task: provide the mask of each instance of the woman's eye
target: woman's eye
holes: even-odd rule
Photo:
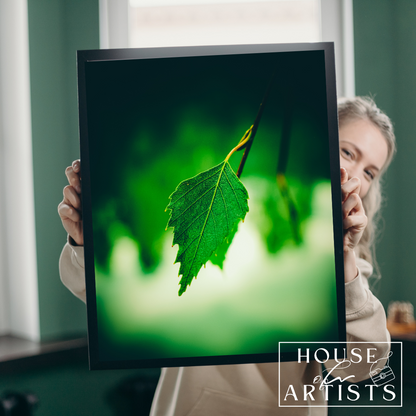
[[[365,173],[367,176],[368,177],[372,180],[374,179],[374,175],[371,171],[367,170],[365,170]]]
[[[349,157],[347,158],[352,158],[353,156],[353,154],[351,152],[346,149],[341,149],[342,152],[344,156]]]

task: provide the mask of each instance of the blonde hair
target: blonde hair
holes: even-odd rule
[[[381,185],[380,181],[384,173],[390,164],[396,151],[396,141],[393,126],[390,118],[377,107],[373,99],[369,97],[355,97],[353,98],[343,98],[338,100],[338,110],[339,128],[351,121],[359,119],[365,119],[371,121],[380,131],[386,140],[388,148],[388,155],[380,173],[375,179],[371,185],[367,194],[363,199],[363,204],[368,220],[368,224],[356,249],[356,254],[371,263],[376,269],[378,274],[378,269],[375,257],[375,239],[377,235],[377,227],[382,199]]]

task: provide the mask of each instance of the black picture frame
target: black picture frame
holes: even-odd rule
[[[122,360],[101,360],[98,331],[94,255],[93,227],[91,189],[88,99],[88,89],[86,71],[87,66],[92,63],[118,61],[156,60],[166,58],[180,58],[210,56],[226,56],[235,55],[322,52],[324,60],[327,110],[328,146],[330,165],[335,266],[338,321],[338,338],[332,341],[346,342],[346,329],[343,251],[342,237],[343,236],[341,206],[340,170],[338,135],[338,124],[334,48],[333,43],[281,44],[184,47],[77,51],[80,146],[82,165],[82,208],[84,235],[89,350],[90,369],[115,369],[190,366],[231,364],[277,362],[277,353],[249,354],[215,356]],[[280,357],[280,361],[292,361],[298,359],[295,351],[282,353]],[[325,346],[324,341],[321,347]]]

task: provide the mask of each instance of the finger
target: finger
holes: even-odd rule
[[[346,169],[342,167],[341,167],[340,171],[341,177],[341,185],[345,184],[348,180],[348,174]]]
[[[359,195],[361,187],[361,182],[359,178],[355,177],[349,179],[346,183],[341,186],[342,195],[343,197],[343,201],[347,198],[349,194],[354,193],[358,194]]]
[[[74,167],[70,166],[66,168],[65,173],[67,177],[69,184],[73,186],[77,192],[77,193],[81,193],[81,182],[79,173],[75,172]]]
[[[362,201],[358,194],[352,192],[342,204],[343,218],[345,218],[351,214],[351,213],[364,214],[364,210],[363,206]]]
[[[80,173],[81,171],[81,164],[80,159],[78,159],[72,162],[72,167],[75,173]]]
[[[63,226],[66,231],[70,237],[74,240],[77,245],[83,245],[83,236],[82,221],[80,215],[76,210],[62,202],[58,205],[58,212],[62,221]]]
[[[72,186],[68,185],[64,188],[63,192],[64,198],[64,202],[76,209],[79,210],[81,209],[81,200],[79,195]]]
[[[73,186],[77,193],[80,194],[81,192],[81,180],[79,172],[80,171],[76,172],[73,167],[74,166],[70,166],[66,168],[65,173],[67,177],[69,184]]]
[[[367,225],[368,220],[366,215],[355,215],[353,216],[349,216],[343,220],[343,226],[344,230],[353,229],[354,229],[358,232],[360,232],[364,230]]]
[[[81,221],[81,216],[80,212],[74,209],[74,208],[63,202],[60,203],[58,207],[58,211],[60,218],[61,216],[62,221],[69,220],[74,221],[72,222],[77,223]]]

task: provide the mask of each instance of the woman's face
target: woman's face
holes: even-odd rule
[[[359,195],[362,200],[367,193],[374,179],[378,177],[383,166],[387,159],[388,153],[388,146],[386,140],[378,128],[369,119],[357,119],[346,122],[339,130],[340,148],[340,165],[348,171],[348,179],[355,177],[359,178],[361,182],[361,187]]]

